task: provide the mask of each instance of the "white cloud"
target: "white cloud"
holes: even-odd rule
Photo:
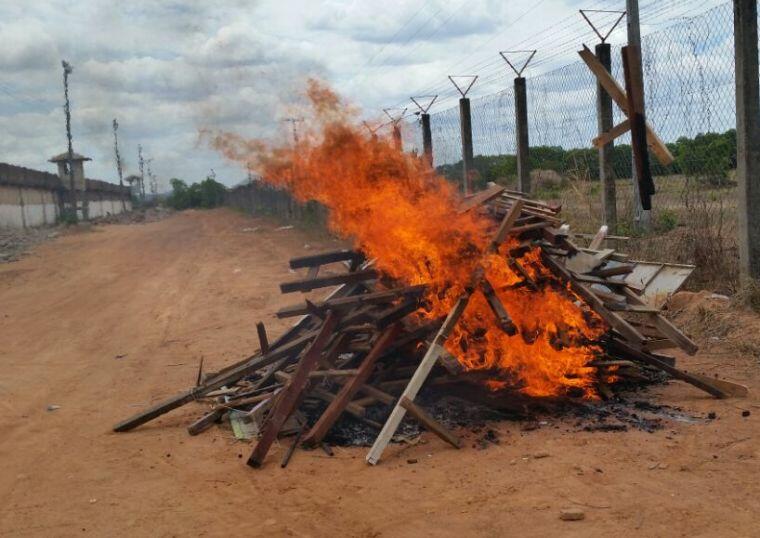
[[[510,79],[495,51],[516,46],[542,48],[537,58],[548,58],[538,71],[572,60],[578,36],[591,32],[577,15],[575,0],[388,0],[381,2],[350,0],[215,0],[133,0],[129,2],[48,0],[30,2],[0,0],[0,68],[4,72],[0,82],[0,161],[51,170],[46,158],[63,150],[65,141],[60,60],[65,58],[74,65],[71,89],[75,149],[94,158],[88,166],[89,175],[114,182],[111,119],[119,118],[121,151],[130,173],[136,170],[136,146],[141,142],[159,178],[202,179],[211,167],[227,184],[237,183],[244,173],[198,143],[198,129],[207,127],[232,130],[248,136],[269,136],[284,129],[280,120],[301,97],[308,76],[327,78],[350,101],[365,108],[367,116],[379,117],[382,106],[409,105],[409,96],[424,93],[442,94],[434,110],[455,104],[455,92],[445,75],[478,73],[482,76],[473,89],[473,97],[500,90]],[[607,0],[604,8],[622,7],[622,0]],[[563,46],[570,54],[552,59]],[[545,30],[566,19],[553,30]]]

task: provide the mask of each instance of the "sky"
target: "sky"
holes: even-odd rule
[[[392,107],[391,114],[415,110],[409,96],[439,94],[431,112],[455,105],[457,94],[446,75],[480,75],[469,95],[475,97],[500,91],[512,78],[497,51],[540,49],[524,74],[530,77],[577,60],[574,53],[583,41],[592,44],[599,40],[578,13],[578,9],[622,10],[624,0],[383,0],[213,0],[148,0],[114,1],[0,0],[0,133],[0,161],[53,172],[48,157],[66,150],[61,59],[74,66],[70,82],[74,150],[94,159],[86,165],[87,177],[118,182],[113,147],[112,119],[118,118],[120,151],[126,175],[136,173],[138,143],[164,188],[172,176],[197,182],[213,172],[218,180],[231,186],[245,179],[245,171],[221,158],[198,138],[202,129],[226,130],[253,138],[284,137],[291,126],[282,120],[296,114],[309,76],[324,79],[372,121],[383,117],[383,108]],[[658,30],[675,18],[693,15],[722,2],[715,0],[641,0],[642,34]],[[588,15],[605,29],[618,17],[616,13],[593,13]],[[625,37],[624,20],[608,41],[621,42]],[[528,57],[527,52],[507,55],[517,65]]]

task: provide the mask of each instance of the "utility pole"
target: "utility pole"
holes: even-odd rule
[[[144,166],[145,164],[142,153],[142,148],[141,144],[138,144],[138,157],[140,176],[140,193],[141,199],[144,203],[145,198],[144,171]]]
[[[403,142],[401,130],[399,126],[400,121],[404,118],[407,109],[406,107],[402,109],[401,108],[399,113],[394,114],[391,112],[395,109],[389,108],[384,108],[383,111],[389,118],[392,126],[392,137],[395,148],[399,151],[403,151]]]
[[[292,127],[292,131],[294,146],[298,145],[299,141],[297,129],[297,124],[304,121],[304,117],[288,117],[281,120],[282,121],[291,123]]]
[[[598,149],[599,177],[602,187],[601,199],[603,223],[608,226],[610,233],[615,234],[617,227],[617,206],[616,187],[613,164],[614,148],[614,142],[611,140]],[[606,41],[625,16],[625,11],[595,10],[579,10],[582,16],[599,38],[600,42],[595,47],[595,54],[600,63],[608,73],[611,73],[611,46]],[[596,100],[598,132],[599,136],[611,130],[613,126],[613,111],[612,98],[597,79]],[[602,34],[600,28],[596,27],[587,14],[590,13],[619,13],[619,17],[606,33]]]
[[[517,190],[527,194],[531,193],[531,185],[529,155],[529,135],[527,105],[527,93],[526,80],[522,74],[536,54],[537,50],[524,50],[522,51],[500,51],[499,53],[516,75],[514,82],[515,112],[516,118],[516,142],[517,164]],[[527,58],[519,70],[509,59],[507,55],[528,54]]]
[[[460,127],[462,147],[463,175],[463,195],[467,196],[472,193],[472,184],[476,171],[474,165],[473,143],[471,117],[470,101],[466,96],[478,78],[478,75],[470,75],[466,76],[447,76],[461,96],[459,101],[460,115]],[[471,79],[469,84],[465,89],[457,83],[455,79],[463,79]]]
[[[758,51],[757,0],[734,0],[734,25],[737,158],[738,205],[740,272],[743,279],[760,279],[760,97],[758,59]]]
[[[78,221],[78,207],[74,177],[73,164],[73,147],[71,129],[71,118],[69,94],[68,77],[73,71],[73,66],[63,59],[62,63],[63,71],[64,91],[65,103],[64,108],[65,112],[68,149],[68,157],[67,164],[70,193],[70,205],[71,217],[74,221]]]
[[[119,186],[123,188],[123,175],[122,164],[119,151],[118,144],[118,140],[117,131],[119,126],[117,121],[114,117],[113,122],[114,146],[115,156],[119,181]],[[122,193],[122,208],[123,212],[126,212],[126,202]]]
[[[429,111],[438,96],[436,95],[431,96],[411,97],[412,102],[419,108],[420,120],[422,129],[423,157],[432,169],[433,165],[433,155],[432,136]],[[424,106],[418,101],[427,98],[431,100]]]
[[[145,160],[149,182],[150,193],[154,195],[157,194],[157,185],[156,178],[152,172],[151,163],[155,159],[151,158]]]
[[[639,12],[639,5],[638,0],[626,0],[627,30],[628,47],[634,47],[638,50],[637,59],[638,65],[631,66],[634,72],[643,73],[641,42]],[[651,211],[643,209],[638,183],[636,179],[638,175],[635,163],[635,159],[632,154],[631,164],[633,188],[634,206],[634,224],[643,231],[649,231],[651,228]],[[643,83],[642,85],[642,98],[643,96]]]

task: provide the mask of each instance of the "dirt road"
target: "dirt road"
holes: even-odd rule
[[[467,447],[457,452],[427,434],[416,447],[392,447],[382,464],[372,469],[364,463],[365,449],[337,449],[334,459],[320,451],[298,452],[286,470],[273,463],[256,472],[244,464],[250,448],[218,428],[191,439],[184,428],[200,411],[192,404],[128,434],[112,434],[109,427],[138,409],[193,384],[201,356],[211,369],[241,358],[257,347],[254,324],[290,300],[281,298],[276,284],[288,278],[287,258],[336,245],[331,239],[310,237],[297,230],[276,230],[276,223],[223,211],[187,212],[144,225],[98,227],[41,245],[20,262],[0,265],[0,535],[19,536],[375,536],[760,536],[760,381],[757,358],[720,354],[691,357],[681,363],[707,374],[724,362],[732,380],[743,380],[753,391],[749,400],[716,401],[687,386],[675,382],[651,391],[648,397],[699,414],[714,411],[718,419],[691,424],[674,422],[661,432],[577,433],[568,421],[551,422],[534,431],[521,431],[519,424],[499,423],[501,443],[484,450]],[[582,508],[587,516],[582,522],[559,521],[559,510],[566,507]],[[269,462],[279,462],[280,448],[274,447]],[[287,324],[271,326],[275,334]]]

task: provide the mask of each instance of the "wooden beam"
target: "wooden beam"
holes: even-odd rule
[[[332,312],[328,312],[319,333],[304,354],[299,363],[289,382],[281,391],[274,406],[269,415],[260,438],[247,462],[249,466],[256,468],[261,466],[267,453],[285,422],[298,405],[302,398],[304,390],[309,382],[309,373],[317,368],[319,357],[332,336],[338,320],[336,315]]]
[[[460,439],[451,433],[420,407],[407,397],[402,395],[399,403],[406,411],[428,430],[434,433],[440,438],[454,447],[458,449],[462,446]]]
[[[490,282],[485,277],[480,281],[481,289],[492,311],[497,319],[500,328],[507,334],[511,336],[515,335],[517,331],[516,327],[503,304],[499,298]]]
[[[383,291],[354,295],[327,300],[312,304],[317,310],[322,311],[329,309],[336,310],[352,307],[365,304],[375,304],[379,303],[390,302],[399,297],[408,295],[412,296],[417,295],[421,295],[427,287],[426,285],[417,285],[391,289]],[[302,303],[281,308],[275,315],[279,318],[284,318],[311,313],[312,309],[308,304]]]
[[[281,293],[287,293],[299,291],[306,292],[316,289],[335,285],[353,283],[377,278],[380,274],[374,269],[367,269],[359,271],[337,275],[322,277],[314,279],[307,279],[284,283],[280,284]]]
[[[457,213],[461,214],[469,211],[479,206],[500,195],[506,188],[502,186],[496,185],[485,190],[475,194],[464,200],[460,203]]]
[[[502,220],[498,229],[490,245],[489,250],[491,252],[496,252],[509,234],[515,222],[520,215],[524,202],[522,199],[516,199]]]
[[[256,325],[257,333],[259,341],[261,353],[266,354],[269,350],[269,344],[266,329],[263,322],[258,322]]]
[[[337,394],[335,398],[328,406],[303,440],[304,445],[316,445],[320,443],[338,419],[345,408],[357,392],[366,382],[369,378],[377,361],[388,346],[400,331],[400,324],[394,324],[386,329],[378,338],[370,351],[360,365],[357,375],[346,381]]]
[[[600,84],[607,92],[616,103],[619,108],[628,116],[628,97],[623,89],[598,60],[593,52],[584,45],[584,49],[578,52],[578,53],[595,76]],[[666,166],[674,162],[674,158],[666,146],[649,125],[646,125],[647,137],[647,141],[651,149],[662,165]]]
[[[602,148],[630,130],[630,121],[626,119],[611,128],[611,129],[603,133],[592,139],[592,145],[597,148]]]
[[[467,293],[460,297],[436,335],[402,394],[410,400],[414,399],[424,383],[443,349],[443,345],[466,308],[472,294]],[[390,441],[404,417],[406,409],[397,403],[383,427],[366,457],[366,461],[373,465],[378,463],[387,445]]]
[[[639,189],[639,196],[641,200],[641,207],[645,210],[651,210],[651,196],[656,192],[650,166],[649,154],[647,150],[647,139],[643,82],[643,75],[641,71],[641,62],[639,48],[635,46],[623,46],[622,53],[628,104],[628,115],[631,126],[631,143],[635,164],[634,169]]]
[[[360,253],[353,250],[343,249],[333,251],[295,258],[291,259],[289,263],[291,269],[296,269],[300,268],[313,267],[341,261],[346,261],[363,260],[364,256]]]
[[[686,382],[720,399],[727,398],[734,394],[726,391],[716,380],[697,374],[688,373],[666,363],[655,356],[650,354],[636,349],[623,342],[615,341],[615,345],[622,347],[625,352],[637,360],[666,372],[672,377]],[[734,391],[742,392],[740,388],[733,388]]]

